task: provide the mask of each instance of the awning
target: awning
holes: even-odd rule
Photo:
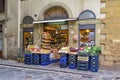
[[[40,20],[32,22],[35,24],[36,23],[46,23],[55,22],[59,22],[72,21],[77,20],[77,18],[71,18],[67,19],[63,19],[51,20]]]

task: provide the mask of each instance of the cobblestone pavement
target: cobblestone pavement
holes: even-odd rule
[[[55,69],[57,67],[53,66],[52,67],[51,71],[50,68],[46,68],[47,66],[42,67],[40,66],[34,65],[34,66],[32,65],[28,65],[22,64],[23,67],[12,65],[6,65],[1,64],[1,60],[0,62],[0,80],[120,80],[120,72],[118,71],[104,71],[106,70],[102,71],[100,70],[99,72],[95,73],[96,72],[82,71],[74,69],[70,69],[66,68],[67,69],[62,68],[64,69],[59,68]],[[35,66],[40,67],[41,68],[35,68]],[[31,67],[24,67],[26,66],[33,66]],[[18,64],[20,64],[19,62]],[[50,65],[49,67],[51,67]]]

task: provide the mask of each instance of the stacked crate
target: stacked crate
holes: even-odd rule
[[[80,51],[78,52],[77,63],[77,69],[79,70],[83,70],[87,71],[89,68],[89,57],[90,56],[86,55],[86,52],[84,56],[82,52],[82,55]]]
[[[40,64],[40,55],[38,53],[34,53],[33,56],[33,64],[38,65]]]
[[[68,67],[68,61],[69,57],[68,59],[69,55],[69,54],[64,53],[60,53],[60,68],[64,68]]]
[[[40,59],[41,65],[45,66],[49,64],[50,62],[50,54],[40,54]]]
[[[98,72],[99,66],[99,56],[90,56],[89,59],[90,69],[89,70],[93,72]]]
[[[33,54],[29,54],[25,53],[24,56],[24,63],[26,64],[30,64],[28,65],[33,64]]]
[[[75,54],[69,54],[69,66],[67,66],[71,69],[75,69],[77,66],[77,61],[76,63],[77,59],[77,55]]]

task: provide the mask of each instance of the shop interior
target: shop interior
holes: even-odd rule
[[[43,36],[42,37],[42,42],[43,42],[41,46],[43,48],[48,49],[46,48],[50,49],[51,48],[52,49],[57,48],[58,49],[64,45],[62,44],[66,44],[67,46],[68,42],[68,32],[67,25],[55,24],[44,24],[43,32],[44,30],[43,34],[41,35],[44,35],[46,34],[49,35],[45,37],[47,38],[44,37],[43,39]],[[62,27],[66,27],[67,28],[62,28]]]

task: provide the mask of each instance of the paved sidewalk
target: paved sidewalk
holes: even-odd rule
[[[83,80],[120,80],[120,70],[118,71],[104,70],[103,69],[101,70],[100,68],[99,72],[95,72],[85,71],[78,70],[76,69],[62,68],[59,67],[59,63],[51,64],[47,66],[33,65],[27,65],[23,63],[19,63],[15,61],[9,60],[0,60],[0,65],[3,66],[7,66],[16,68],[31,69],[37,70],[40,71],[38,70],[43,71],[47,72],[46,71],[48,72],[57,73],[61,74],[61,73],[65,75],[67,74],[72,75],[78,76],[78,74],[80,78],[87,78],[85,79]],[[74,80],[72,79],[60,79],[63,80]],[[84,79],[80,79],[78,80],[82,80]],[[54,80],[56,79],[51,79]]]

